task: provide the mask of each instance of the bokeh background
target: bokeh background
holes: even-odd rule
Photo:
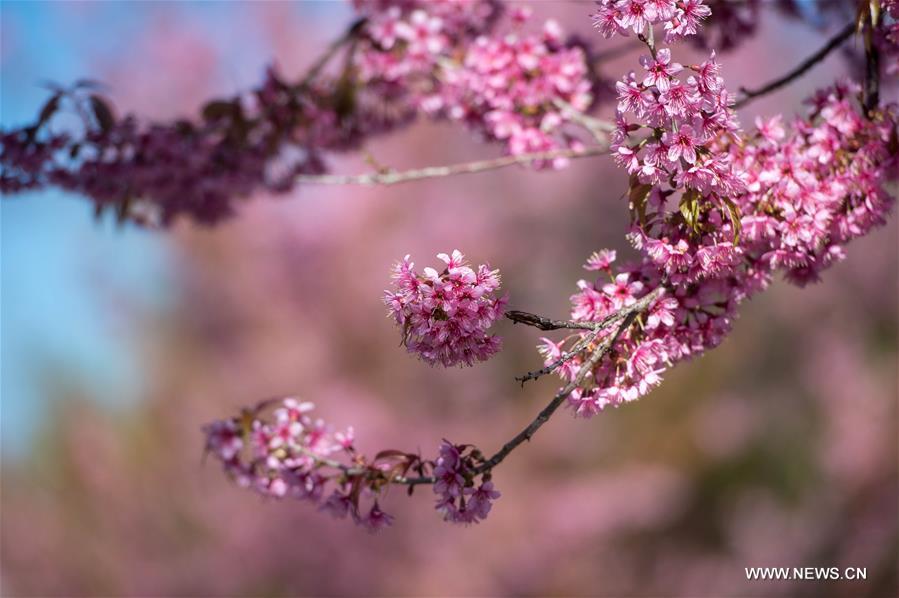
[[[563,316],[588,253],[609,246],[626,255],[624,175],[607,160],[593,158],[554,174],[515,169],[388,188],[304,188],[289,196],[248,200],[239,217],[212,230],[181,224],[166,234],[94,222],[89,202],[49,190],[2,200],[2,594],[7,596],[92,595],[179,596],[307,595],[896,596],[899,553],[899,460],[897,448],[897,219],[849,248],[849,257],[804,291],[780,282],[748,304],[724,346],[669,373],[663,386],[639,402],[586,421],[563,412],[497,470],[494,481],[503,494],[486,524],[465,529],[441,523],[428,488],[410,497],[391,491],[384,508],[398,516],[394,528],[373,536],[302,503],[265,501],[228,483],[214,463],[203,464],[201,425],[266,396],[296,394],[313,401],[337,425],[355,424],[361,449],[369,452],[388,447],[432,452],[443,437],[493,450],[530,420],[557,386],[548,378],[521,389],[512,377],[537,365],[534,331],[501,324],[506,350],[476,369],[433,370],[405,353],[379,299],[392,261],[410,252],[421,265],[456,247],[501,269],[515,308]],[[287,76],[297,76],[349,19],[348,6],[334,2],[189,3],[4,2],[0,3],[2,125],[29,121],[46,96],[42,81],[68,82],[87,76],[105,81],[117,109],[161,119],[194,114],[205,98],[235,93],[256,83],[273,58]],[[758,36],[721,58],[730,89],[759,84],[798,62],[823,41],[822,32],[764,8]],[[497,153],[453,126],[423,123],[365,146],[381,162],[398,168],[458,162]],[[747,126],[757,114],[798,111],[802,97],[849,68],[837,53],[794,86],[754,103],[740,114]],[[866,582],[747,582],[744,566],[866,566]],[[589,36],[589,2],[538,2],[532,7]],[[335,172],[359,172],[369,168],[361,157],[334,160]],[[613,76],[633,66],[633,52],[608,62]]]

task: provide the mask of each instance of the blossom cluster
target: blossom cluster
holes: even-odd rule
[[[447,114],[451,119],[478,126],[488,138],[505,141],[511,155],[548,151],[562,147],[578,147],[579,141],[565,130],[571,108],[581,113],[589,108],[593,100],[585,53],[582,47],[567,47],[563,45],[559,26],[553,21],[547,21],[541,35],[511,33],[503,37],[479,37],[468,49],[461,63],[445,69],[440,93],[427,98],[424,108],[429,111]]]
[[[631,32],[641,35],[647,32],[653,25],[662,24],[665,32],[665,42],[672,42],[682,37],[696,34],[702,21],[712,13],[709,7],[704,5],[703,0],[597,0],[598,7],[593,16],[594,24],[606,38],[616,35],[627,35]]]
[[[387,80],[410,92],[422,113],[464,123],[491,140],[503,142],[511,155],[548,151],[562,147],[578,147],[579,141],[565,129],[571,109],[582,112],[593,104],[593,81],[584,48],[564,42],[559,24],[547,20],[540,35],[521,31],[530,14],[527,9],[516,9],[511,16],[513,30],[503,35],[493,30],[461,43],[460,31],[471,31],[476,23],[488,21],[496,12],[494,4],[485,2],[438,2],[395,4],[383,11],[383,2],[356,2],[369,8],[367,31],[379,51],[358,53],[359,68],[364,81]],[[554,166],[562,166],[565,160],[559,160]],[[382,8],[374,13],[372,7]]]
[[[899,148],[895,139],[899,114],[896,104],[885,107],[868,120],[855,101],[860,86],[845,81],[821,91],[809,100],[810,112],[787,128],[780,117],[757,121],[757,128],[745,140],[725,148],[743,185],[733,198],[743,232],[736,261],[698,280],[674,284],[670,273],[649,254],[640,263],[613,271],[614,252],[604,251],[593,255],[584,268],[601,273],[596,282],[579,281],[579,292],[572,297],[572,317],[579,321],[599,321],[629,306],[661,285],[666,291],[639,316],[639,324],[622,333],[609,354],[567,399],[578,414],[584,416],[639,398],[661,382],[661,375],[669,366],[717,346],[731,329],[739,304],[766,287],[777,272],[799,285],[818,279],[820,271],[843,257],[845,244],[883,223],[895,199],[886,191],[886,184],[899,178]],[[539,348],[548,365],[559,359],[567,346],[577,343],[584,335],[574,335],[559,342],[545,339]],[[584,363],[583,354],[563,363],[558,373],[567,382],[575,379]],[[615,332],[607,329],[597,337],[597,344]]]
[[[226,472],[238,485],[252,489],[264,496],[275,498],[294,498],[320,504],[322,509],[338,517],[350,515],[357,524],[375,530],[390,524],[392,517],[383,512],[378,504],[376,487],[366,483],[364,475],[350,476],[346,472],[361,459],[353,447],[354,433],[352,427],[343,432],[333,432],[322,419],[312,419],[314,404],[290,398],[263,403],[235,418],[213,422],[205,427],[206,451],[220,460]],[[344,469],[332,466],[337,456],[343,456],[349,463]],[[363,509],[363,498],[371,504]],[[273,409],[271,417],[265,415]]]
[[[818,279],[821,270],[843,257],[845,244],[883,223],[894,200],[884,186],[899,175],[899,144],[897,140],[897,107],[894,103],[867,114],[858,101],[862,89],[852,82],[840,82],[809,99],[810,111],[787,128],[781,116],[756,120],[756,130],[743,137],[733,114],[714,51],[705,63],[686,67],[673,61],[669,48],[656,49],[649,32],[654,24],[664,22],[670,33],[682,19],[671,12],[674,2],[632,0],[602,1],[595,20],[608,36],[632,28],[646,42],[651,54],[641,58],[644,74],[629,73],[618,85],[618,127],[612,142],[617,162],[631,175],[629,195],[633,226],[628,238],[643,255],[641,262],[614,270],[615,252],[603,251],[591,256],[584,268],[600,273],[600,280],[578,282],[579,292],[572,296],[572,316],[575,320],[600,322],[662,286],[664,292],[637,316],[640,324],[622,332],[606,357],[567,398],[577,414],[585,416],[639,398],[661,382],[661,374],[673,364],[717,346],[729,331],[740,303],[766,287],[777,271],[799,285]],[[577,379],[591,349],[617,332],[612,328],[599,332],[585,351],[561,364],[557,372],[568,383]],[[559,361],[566,349],[583,341],[586,332],[556,342],[545,338],[539,348],[548,366]]]
[[[5,194],[51,185],[89,196],[96,204],[98,213],[113,211],[119,219],[164,227],[183,214],[200,223],[214,223],[234,213],[238,200],[258,191],[282,193],[294,188],[296,176],[325,173],[327,154],[356,148],[363,140],[410,123],[418,113],[461,121],[514,154],[578,146],[579,142],[564,127],[570,118],[560,105],[582,110],[592,104],[594,80],[584,49],[563,40],[558,25],[548,21],[541,36],[510,32],[504,37],[495,32],[503,10],[499,0],[354,0],[358,19],[343,44],[342,66],[336,73],[318,68],[300,82],[288,82],[272,67],[259,87],[236,96],[207,102],[198,118],[165,123],[146,123],[131,115],[120,118],[92,84],[56,89],[34,124],[0,133],[0,188]],[[62,132],[50,125],[63,106],[81,117],[80,127]],[[516,10],[510,20],[514,29],[522,26],[525,11]],[[551,165],[562,166],[565,159],[559,158]]]
[[[672,60],[670,48],[664,47],[640,58],[644,70],[640,78],[633,71],[615,85],[618,95],[617,127],[612,144],[616,160],[632,176],[629,194],[634,225],[629,239],[665,273],[673,284],[690,283],[733,267],[740,255],[736,242],[739,225],[731,198],[742,191],[743,183],[735,172],[730,156],[721,150],[729,140],[737,138],[738,128],[714,52],[703,63],[686,68]]]
[[[353,0],[357,15],[363,18],[366,36],[362,41],[364,45],[354,57],[363,81],[387,80],[400,84],[426,84],[441,61],[471,42],[477,36],[492,30],[502,13],[502,5],[494,0],[438,1],[406,0]]]
[[[446,367],[457,365],[472,365],[477,361],[484,361],[501,349],[501,338],[487,333],[495,320],[503,314],[508,299],[497,295],[500,285],[499,271],[490,269],[487,265],[481,265],[474,269],[468,265],[462,253],[455,249],[451,255],[441,254],[436,256],[446,264],[441,272],[429,267],[418,273],[408,255],[395,266],[393,274],[393,289],[385,291],[384,300],[389,312],[403,332],[403,341],[407,349],[431,365],[440,364]]]
[[[267,400],[233,418],[213,422],[205,426],[206,453],[218,459],[226,472],[237,484],[270,498],[303,500],[318,505],[319,509],[341,519],[349,517],[358,525],[374,532],[392,524],[394,517],[382,510],[378,500],[391,484],[434,483],[434,490],[440,497],[436,506],[446,521],[468,524],[485,520],[498,493],[494,490],[489,474],[476,471],[477,465],[483,463],[480,452],[470,445],[456,445],[443,441],[436,461],[424,460],[416,455],[394,450],[381,451],[371,460],[355,451],[353,427],[337,433],[321,419],[311,417],[315,405],[292,398]],[[409,479],[410,472],[419,475],[416,479]],[[479,475],[482,481],[475,488]]]
[[[808,102],[811,111],[787,129],[778,116],[765,120],[758,119],[755,135],[750,143],[733,147],[731,153],[744,174],[748,192],[738,200],[743,216],[744,243],[746,250],[757,256],[770,268],[783,270],[789,279],[801,285],[818,279],[821,271],[844,256],[844,246],[851,240],[865,235],[874,227],[882,224],[895,199],[885,188],[886,181],[897,178],[896,105],[886,106],[867,119],[855,106],[861,87],[852,81],[843,81],[816,93]]]
[[[281,194],[293,188],[297,175],[324,173],[326,154],[354,149],[364,140],[413,121],[418,95],[391,76],[390,49],[372,41],[371,31],[377,24],[373,14],[393,14],[416,3],[405,0],[357,2],[362,19],[348,31],[344,49],[353,60],[345,60],[336,74],[318,71],[298,82],[289,82],[271,66],[260,86],[232,97],[206,102],[198,118],[161,123],[147,123],[130,114],[120,118],[91,82],[80,82],[71,88],[58,88],[43,107],[35,124],[0,132],[0,190],[7,194],[50,185],[87,195],[96,204],[98,213],[113,211],[119,219],[163,227],[182,215],[202,224],[215,223],[233,214],[240,199],[259,191]],[[414,16],[398,33],[411,63],[439,48],[464,47],[492,26],[499,11],[497,2],[486,0],[463,2],[441,0],[421,3]],[[63,107],[81,117],[80,125],[64,130],[51,126]],[[431,36],[428,32],[439,22],[440,31]],[[365,64],[373,65],[367,72],[360,67]],[[434,64],[427,64],[429,76]]]
[[[500,493],[495,490],[489,474],[483,476],[476,488],[474,480],[477,475],[477,462],[481,460],[479,452],[469,445],[455,445],[445,440],[441,445],[434,469],[434,491],[439,497],[436,508],[443,514],[446,521],[465,524],[478,523],[486,518],[491,510],[493,501],[500,497]]]
[[[131,115],[118,119],[109,104],[91,88],[80,85],[56,91],[42,110],[37,124],[0,133],[0,190],[6,193],[52,185],[88,196],[96,203],[98,213],[111,210],[121,219],[154,226],[165,226],[181,215],[200,223],[211,224],[233,214],[238,200],[260,190],[280,194],[292,188],[295,175],[324,173],[324,152],[354,149],[362,139],[395,128],[411,120],[412,112],[373,86],[347,98],[348,90],[328,80],[300,87],[286,82],[274,68],[269,68],[262,84],[254,90],[226,100],[214,100],[203,106],[199,119],[162,123],[146,123]],[[50,124],[66,105],[82,118],[79,130],[57,132]]]

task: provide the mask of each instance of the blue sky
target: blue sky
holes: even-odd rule
[[[113,307],[110,296],[140,310],[160,311],[178,299],[173,264],[178,255],[164,234],[94,222],[91,204],[82,198],[49,189],[4,199],[0,203],[0,262],[2,266],[0,332],[2,450],[5,458],[21,455],[64,387],[112,406],[132,404],[140,398],[143,383],[137,339],[127,317]],[[98,59],[109,62],[140,32],[161,4],[149,2],[92,3],[85,15],[68,3],[4,1],[0,3],[0,125],[5,128],[30,122],[48,94],[39,84],[44,81],[70,82],[83,77],[93,77]],[[258,81],[266,64],[273,58],[265,39],[250,31],[235,44],[234,30],[241,31],[246,4],[183,2],[166,6],[190,27],[198,27],[229,59],[220,68],[225,94]],[[313,17],[344,19],[347,7],[330,2],[296,4],[297,20]]]
[[[132,229],[118,229],[109,223],[99,225],[93,221],[90,203],[57,191],[40,191],[3,199],[0,205],[0,234],[2,274],[0,324],[2,375],[0,420],[2,424],[2,447],[5,458],[20,454],[52,404],[61,384],[76,387],[85,394],[111,404],[133,402],[139,397],[141,374],[134,343],[108,304],[108,288],[127,300],[148,307],[161,306],[172,287],[168,265],[170,256],[164,237]],[[67,82],[88,73],[88,57],[97,50],[95,34],[79,40],[66,25],[63,15],[48,3],[3,2],[0,6],[4,42],[0,94],[0,123],[4,128],[30,121],[48,93],[37,84],[44,80]],[[95,288],[101,280],[105,291]]]

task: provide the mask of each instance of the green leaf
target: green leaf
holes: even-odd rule
[[[646,206],[648,198],[653,188],[651,184],[640,183],[635,173],[630,179],[630,186],[628,194],[629,206],[632,216],[632,220],[642,225],[646,224]]]
[[[698,232],[698,224],[700,212],[700,194],[692,188],[683,193],[679,206],[679,211],[685,222],[694,233]]]
[[[734,232],[734,237],[733,242],[736,246],[739,242],[742,229],[741,219],[738,206],[730,199],[726,197],[721,197],[724,204],[727,209]]]

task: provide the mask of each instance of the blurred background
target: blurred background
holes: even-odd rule
[[[395,489],[384,502],[396,525],[374,536],[301,503],[265,501],[230,484],[213,462],[203,465],[201,425],[266,396],[296,394],[313,401],[336,426],[356,425],[360,449],[400,448],[432,454],[443,436],[492,451],[529,421],[558,385],[548,377],[521,389],[512,377],[538,365],[535,331],[500,323],[506,350],[474,369],[433,370],[405,352],[380,300],[391,263],[409,252],[422,267],[453,247],[501,269],[515,308],[564,317],[586,256],[606,246],[632,257],[624,239],[626,177],[607,160],[595,158],[553,174],[514,169],[387,188],[305,188],[285,197],[248,200],[238,218],[211,230],[182,223],[166,234],[94,222],[90,202],[50,190],[2,200],[2,512],[0,578],[3,595],[268,596],[299,595],[896,596],[899,553],[899,469],[897,395],[897,219],[849,248],[847,260],[826,273],[823,283],[801,290],[780,282],[748,304],[724,346],[669,373],[663,386],[641,401],[585,421],[563,412],[497,470],[494,481],[503,494],[486,523],[468,529],[442,523],[426,487],[410,498]],[[301,73],[350,18],[349,6],[334,2],[190,3],[4,2],[0,5],[2,126],[30,121],[48,94],[40,83],[92,77],[106,82],[116,109],[161,119],[193,114],[205,99],[250,88],[273,59],[290,79]],[[729,87],[754,86],[784,72],[822,44],[823,33],[764,7],[758,35],[721,59]],[[399,168],[460,162],[499,153],[456,127],[423,123],[367,145],[380,162]],[[795,112],[804,96],[849,68],[837,53],[793,86],[747,107],[739,116],[748,127],[756,114]],[[747,582],[744,566],[866,566],[866,582]],[[555,16],[571,31],[590,32],[590,2],[536,2],[537,17]],[[335,172],[365,172],[363,158],[334,160]],[[635,65],[633,52],[607,63],[612,77]]]

